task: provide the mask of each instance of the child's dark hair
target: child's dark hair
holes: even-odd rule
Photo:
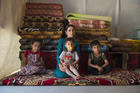
[[[71,24],[68,24],[65,28],[62,34],[62,38],[66,38],[66,36],[65,32],[69,27],[73,27],[75,30],[75,26]]]
[[[73,43],[74,45],[74,40],[75,42],[74,38],[66,38],[65,40],[65,44],[69,41]]]
[[[92,48],[92,46],[96,46],[99,45],[100,47],[100,42],[97,40],[93,40],[90,45]]]
[[[32,46],[35,42],[39,42],[41,45],[41,41],[37,39],[33,39],[35,40],[32,40],[31,44]]]

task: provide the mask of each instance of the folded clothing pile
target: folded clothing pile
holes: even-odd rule
[[[64,29],[65,23],[65,19],[63,15],[63,8],[61,4],[57,4],[39,3],[26,3],[25,17],[24,15],[22,21],[18,28],[18,32],[22,39],[19,41],[21,44],[20,49],[24,51],[30,49],[31,42],[33,39],[37,39],[41,41],[42,42],[41,49],[42,50],[56,50],[57,48],[58,39],[61,38],[62,32]]]
[[[91,40],[99,40],[102,46],[103,45],[110,46],[108,39],[109,36],[110,38],[111,32],[110,34],[111,24],[112,20],[111,17],[100,16],[90,15],[82,14],[72,13],[68,13],[66,17],[68,19],[69,23],[69,24],[73,24],[76,28],[77,38],[77,40],[80,42],[82,51],[83,49],[85,50],[85,48],[86,44],[88,48],[89,44],[93,41]],[[82,47],[84,46],[84,48]]]

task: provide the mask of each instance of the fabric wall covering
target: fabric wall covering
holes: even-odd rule
[[[18,57],[19,53],[19,45],[20,47],[19,40],[20,38],[17,33],[17,28],[20,22],[20,20],[23,14],[24,14],[25,2],[28,0],[0,0],[0,79],[19,69],[20,67],[20,61]]]

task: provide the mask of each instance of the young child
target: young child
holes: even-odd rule
[[[92,40],[91,47],[92,52],[90,54],[89,52],[88,66],[88,70],[89,74],[97,75],[100,74],[104,74],[110,71],[111,71],[111,66],[110,66],[108,61],[104,53],[100,51],[100,47],[101,48],[100,44],[98,40],[94,40],[93,42]]]
[[[26,65],[21,68],[21,71],[20,71],[15,74],[20,75],[32,75],[38,73],[39,74],[43,73],[47,73],[46,68],[45,70],[44,63],[42,57],[42,52],[40,50],[40,41],[36,40],[34,40],[31,45],[31,50],[29,50],[25,51],[24,55],[25,59],[24,57],[25,60],[23,60]]]
[[[59,57],[61,63],[65,70],[64,71],[75,80],[80,79],[81,76],[80,76],[78,72],[74,67],[73,65],[79,61],[79,57],[76,51],[73,51],[74,45],[74,39],[72,38],[66,38],[65,44],[66,50],[62,51],[62,52]]]

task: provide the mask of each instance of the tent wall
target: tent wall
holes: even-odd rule
[[[120,22],[119,26],[118,30],[119,28],[118,35],[119,37],[128,38],[132,38],[134,34],[134,30],[136,27],[140,27],[140,0],[121,0],[121,2],[120,9],[121,7],[120,14]]]
[[[18,57],[19,55],[19,45],[20,47],[19,40],[20,38],[17,33],[17,27],[21,21],[21,16],[23,15],[25,6],[25,2],[28,0],[0,0],[0,79],[4,77],[14,71],[18,70],[20,67],[20,61]]]

